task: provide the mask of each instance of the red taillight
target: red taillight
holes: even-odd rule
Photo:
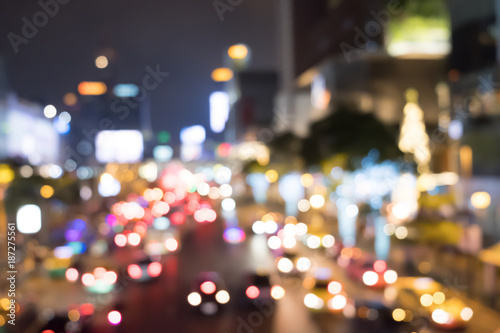
[[[260,294],[260,293],[259,289],[255,286],[249,286],[246,290],[246,294],[248,298],[252,299],[256,299]]]

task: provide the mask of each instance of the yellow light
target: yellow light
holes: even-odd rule
[[[1,164],[0,167],[0,184],[5,184],[9,183],[14,179],[15,175],[12,169],[6,164]]]
[[[303,174],[301,178],[301,182],[304,187],[308,187],[313,185],[314,179],[312,175],[307,173],[305,174]]]
[[[102,95],[106,93],[107,91],[107,87],[105,83],[101,82],[97,82],[83,81],[85,82],[81,82],[78,86],[78,92],[82,95]]]
[[[80,318],[80,313],[76,310],[70,310],[68,313],[68,319],[69,317],[70,321],[75,322],[79,320]]]
[[[433,304],[434,298],[429,294],[425,294],[421,296],[420,301],[423,306],[428,307]]]
[[[3,309],[7,311],[9,307],[10,303],[9,299],[8,298],[4,298],[0,300],[0,305],[1,305]]]
[[[64,104],[68,106],[72,106],[76,104],[77,102],[77,98],[76,94],[72,93],[68,93],[64,95],[63,100]]]
[[[318,194],[311,196],[310,200],[310,205],[314,208],[321,208],[325,204],[325,200],[323,196]]]
[[[215,297],[218,303],[219,302],[221,304],[226,304],[230,299],[229,293],[228,292],[224,290],[220,290],[216,295]]]
[[[442,292],[435,292],[433,295],[433,300],[435,304],[442,304],[445,300],[445,294]]]
[[[243,59],[247,57],[248,53],[248,49],[245,45],[241,44],[231,46],[228,50],[228,55],[233,59]]]
[[[212,72],[211,76],[214,81],[219,82],[225,82],[230,81],[233,77],[233,72],[231,69],[227,68],[218,68],[213,71]]]
[[[54,193],[54,189],[50,186],[49,185],[45,185],[41,187],[40,192],[41,196],[46,199],[52,197]]]
[[[271,170],[266,171],[265,176],[269,183],[273,183],[277,181],[278,177],[278,172],[274,170],[271,169]]]
[[[6,321],[5,322],[5,318],[4,317],[0,315],[0,327],[4,326]]]
[[[471,203],[474,208],[479,209],[485,209],[489,207],[491,202],[491,198],[489,194],[486,192],[475,192],[471,197]]]
[[[96,58],[95,63],[96,67],[102,69],[106,68],[107,67],[109,62],[108,61],[107,57],[103,56],[100,56]]]
[[[285,295],[285,290],[280,286],[276,285],[271,288],[271,295],[273,299],[277,300],[282,299]]]
[[[404,319],[406,315],[405,311],[402,309],[398,308],[394,310],[392,314],[394,320],[399,322],[404,320]]]

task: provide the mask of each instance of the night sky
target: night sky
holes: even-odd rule
[[[211,92],[222,87],[211,81],[210,74],[214,68],[224,65],[223,58],[228,46],[237,43],[246,43],[252,50],[252,69],[275,69],[278,62],[276,51],[278,21],[276,0],[245,0],[232,11],[224,12],[224,21],[220,20],[211,0],[155,0],[133,1],[71,0],[66,4],[59,6],[59,12],[47,22],[28,43],[19,45],[19,51],[16,55],[7,36],[10,31],[21,36],[22,17],[26,16],[32,23],[34,14],[42,9],[36,1],[3,0],[0,12],[0,55],[6,59],[11,88],[21,97],[62,107],[62,96],[68,92],[76,92],[78,83],[85,80],[111,80],[115,82],[140,82],[146,74],[145,66],[155,67],[158,63],[162,71],[169,72],[170,76],[156,89],[150,93],[153,130],[169,130],[176,138],[181,127],[200,123],[209,129],[209,116],[208,99]],[[102,70],[96,68],[94,62],[96,57],[102,54],[111,55],[109,68]]]

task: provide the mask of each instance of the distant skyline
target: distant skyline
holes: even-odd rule
[[[78,83],[85,80],[108,80],[115,83],[142,82],[147,66],[171,73],[159,86],[150,91],[153,131],[168,130],[177,138],[181,127],[201,123],[210,134],[208,98],[211,92],[221,89],[223,85],[213,82],[209,76],[213,69],[224,65],[225,52],[229,46],[238,43],[246,43],[252,50],[251,69],[277,69],[277,34],[278,22],[276,1],[256,0],[232,1],[240,4],[223,13],[215,8],[213,0],[194,1],[178,0],[162,1],[158,0],[109,2],[69,0],[53,0],[42,0],[23,3],[12,1],[4,5],[0,13],[0,56],[6,60],[10,87],[21,97],[42,103],[63,106],[62,100],[64,93],[77,92]],[[102,54],[108,55],[110,63],[107,69],[96,69],[95,58]],[[34,32],[22,27],[34,21],[39,25]],[[52,16],[41,14],[42,10]]]

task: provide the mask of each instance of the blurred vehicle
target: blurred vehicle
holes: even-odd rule
[[[332,270],[329,268],[322,267],[320,268],[316,268],[313,275],[305,278],[303,284],[308,291],[304,298],[304,303],[312,312],[340,312],[345,308],[348,302],[347,296],[343,291],[343,287],[340,282],[332,280]]]
[[[422,313],[429,322],[441,329],[461,329],[466,327],[467,323],[473,316],[473,310],[466,306],[465,302],[454,292],[431,278],[425,277],[403,277],[391,286],[386,288],[385,293],[386,300],[403,309],[395,309],[393,312],[393,318],[398,321],[404,320],[406,310],[415,314]]]
[[[388,307],[379,300],[358,299],[353,302],[354,307],[351,315],[353,328],[357,331],[364,331],[369,327],[369,331],[384,332],[398,332],[398,323],[393,320],[392,313],[392,309]]]
[[[128,265],[127,270],[127,275],[134,280],[141,282],[145,282],[150,281],[156,278],[161,274],[163,267],[161,263],[156,261],[152,261],[149,257],[145,257],[132,264]]]
[[[374,260],[373,258],[366,257],[362,258],[356,259],[351,259],[346,268],[347,274],[353,279],[364,284],[369,287],[376,288],[382,288],[389,284],[394,283],[398,277],[397,273],[393,270],[388,270],[386,262],[382,260]]]
[[[188,303],[192,306],[197,308],[203,315],[214,315],[220,312],[225,304],[229,302],[230,298],[229,294],[225,289],[225,284],[221,276],[216,272],[202,272],[193,284],[192,291],[187,297]]]
[[[284,297],[285,291],[281,286],[277,285],[272,285],[271,282],[270,275],[266,274],[253,273],[248,275],[246,280],[245,287],[245,297],[247,300],[258,301],[271,301],[278,300]]]

